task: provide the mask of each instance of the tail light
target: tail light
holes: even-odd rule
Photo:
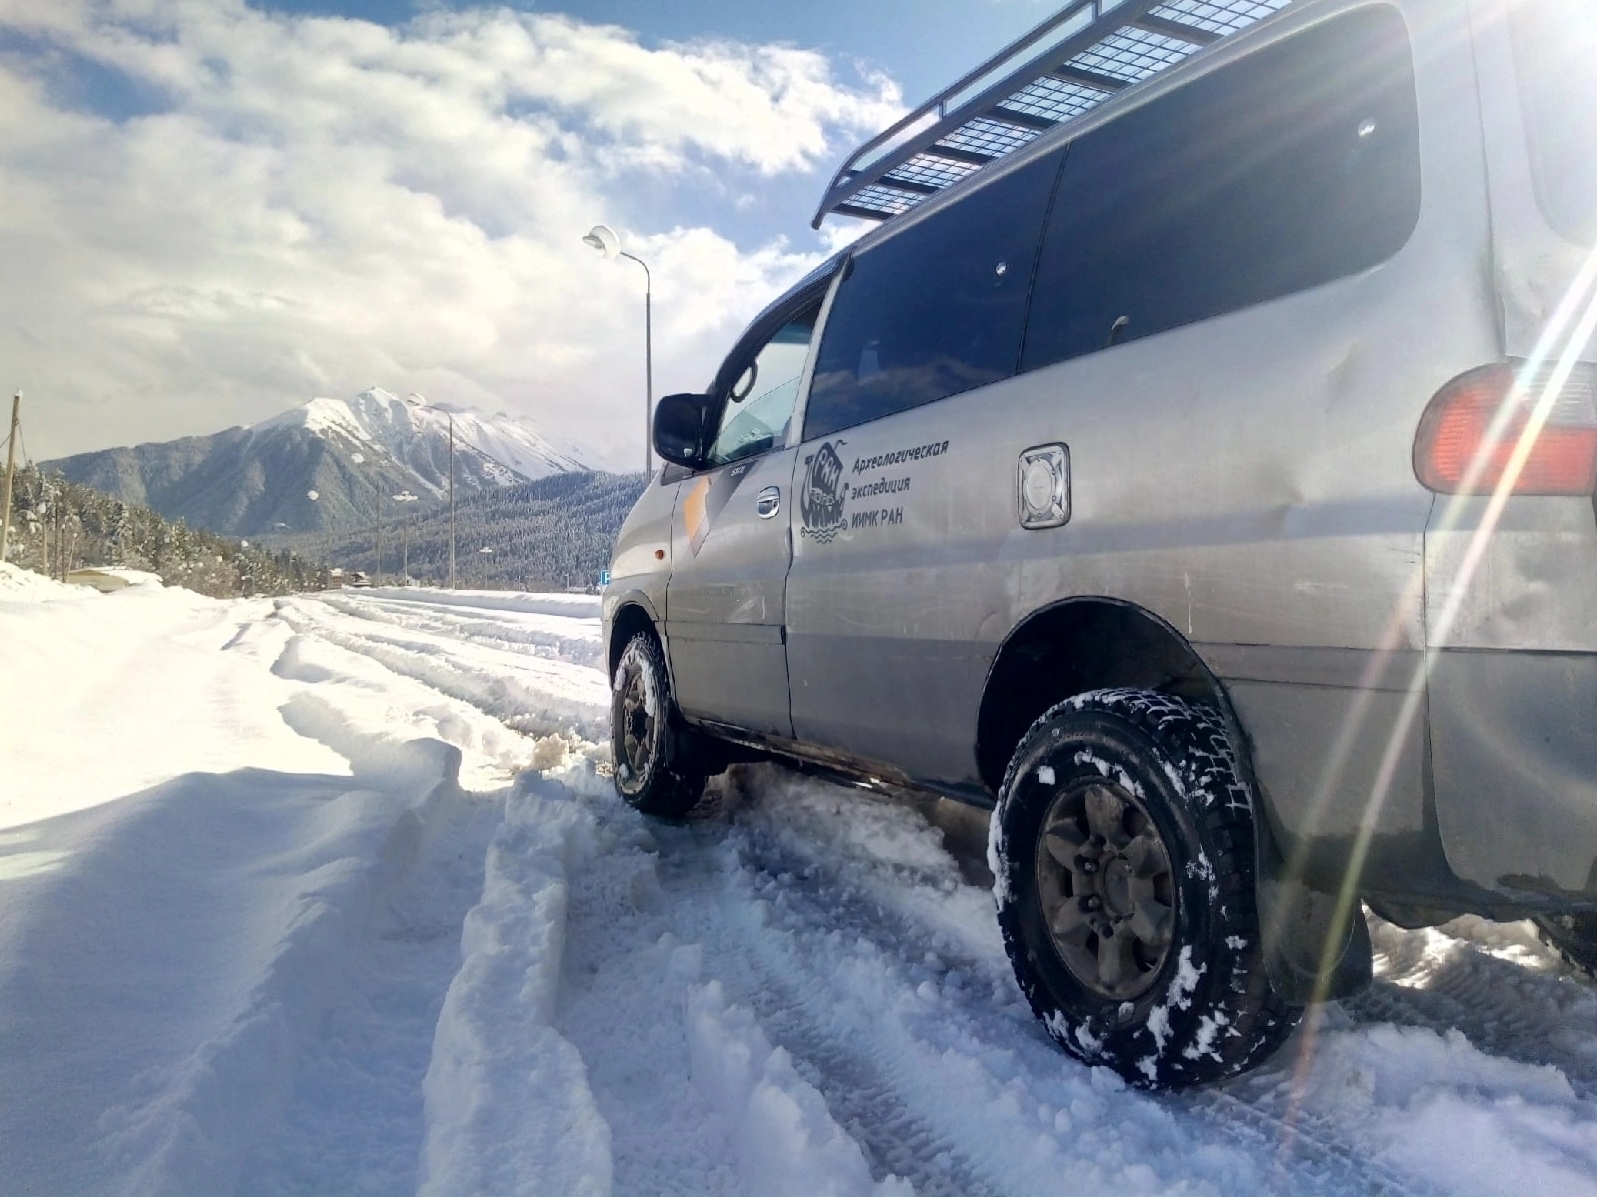
[[[1518,495],[1591,495],[1597,488],[1597,367],[1577,363],[1555,395],[1548,392],[1552,368],[1530,373],[1523,363],[1495,363],[1463,374],[1444,385],[1431,400],[1420,421],[1414,447],[1414,467],[1421,484],[1439,493],[1488,494],[1503,489]]]

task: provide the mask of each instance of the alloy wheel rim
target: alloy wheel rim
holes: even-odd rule
[[[1173,938],[1175,915],[1175,879],[1167,845],[1140,799],[1118,783],[1094,779],[1068,787],[1055,796],[1045,812],[1036,853],[1036,873],[1042,910],[1054,951],[1075,979],[1100,998],[1121,1001],[1133,1000],[1150,990],[1165,964]]]
[[[655,716],[649,711],[647,671],[634,665],[625,680],[618,723],[621,735],[621,754],[628,773],[621,780],[623,789],[629,793],[639,790],[645,782],[653,757],[655,734]]]

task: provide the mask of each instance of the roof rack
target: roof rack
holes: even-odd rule
[[[1288,5],[1289,0],[1074,0],[1066,7],[855,151],[843,164],[829,186],[811,225],[817,229],[829,213],[886,221],[1021,148],[1042,133],[1083,114],[1114,95]]]

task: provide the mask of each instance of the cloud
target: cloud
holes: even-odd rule
[[[846,143],[895,119],[899,94],[880,76],[842,82],[822,55],[790,47],[704,42],[647,47],[623,29],[501,9],[429,12],[402,27],[261,13],[236,0],[5,0],[0,9],[0,260],[8,264],[0,294],[0,381],[29,389],[30,449],[38,456],[212,430],[265,417],[315,394],[346,395],[371,384],[531,415],[579,440],[607,444],[616,463],[631,463],[642,446],[642,276],[630,262],[602,262],[578,241],[594,220],[609,220],[654,270],[657,391],[703,385],[741,322],[826,252],[822,238],[742,247],[708,227],[681,227],[664,201],[688,177],[736,178],[735,193],[806,184]],[[137,106],[82,101],[83,80],[99,79],[111,95],[142,97]]]

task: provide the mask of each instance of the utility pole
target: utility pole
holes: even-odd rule
[[[452,414],[447,411],[449,431],[448,476],[449,516],[449,589],[453,591],[456,587],[456,535],[454,482],[455,478],[454,463],[454,431]]]
[[[10,529],[15,456],[20,420],[20,403],[22,396],[20,391],[14,394],[3,491],[0,501],[0,562],[6,561]]]
[[[404,509],[402,505],[400,515],[402,531],[403,545],[402,586],[408,586],[410,581],[408,570],[408,543],[409,521],[403,514]],[[392,500],[401,505],[417,501],[419,497],[405,489],[398,494],[391,496]]]
[[[454,467],[455,433],[452,413],[446,408],[441,408],[445,413],[448,424],[448,500],[449,512],[448,585],[452,591],[456,586],[456,564],[455,473]],[[420,394],[412,394],[403,401],[413,407],[426,407],[426,400]]]
[[[379,477],[377,488],[376,548],[376,555],[375,586],[382,586],[382,517],[383,489]]]

